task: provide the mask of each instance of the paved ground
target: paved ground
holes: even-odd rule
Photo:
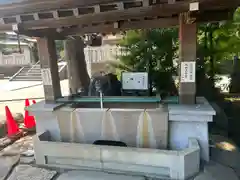
[[[22,82],[22,84],[19,82],[9,82],[6,80],[0,80],[0,121],[5,120],[5,111],[4,109],[7,104],[13,113],[19,113],[17,112],[23,113],[24,111],[24,100],[20,100],[20,101],[17,99],[36,98],[43,98],[44,96],[43,86],[38,84],[40,83],[38,82]],[[68,95],[68,80],[65,80],[61,81],[61,87],[63,95]],[[17,90],[13,90],[19,87],[21,89]],[[25,88],[28,86],[32,86],[34,87]],[[41,101],[37,99],[36,101]]]

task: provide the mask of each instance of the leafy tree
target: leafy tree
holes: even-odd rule
[[[216,80],[215,74],[221,74],[222,70],[226,72],[231,72],[230,67],[223,67],[226,69],[224,70],[222,65],[226,64],[225,61],[233,60],[235,56],[237,57],[239,56],[240,46],[240,8],[238,8],[234,14],[234,17],[232,21],[227,21],[215,23],[211,23],[205,24],[199,26],[198,37],[198,44],[199,42],[198,51],[198,56],[201,56],[202,63],[204,66],[204,70],[209,77],[212,82],[212,86],[214,87],[214,83],[217,79]],[[240,69],[237,61],[235,61],[234,66],[238,66],[234,68],[235,70],[232,75],[233,82],[237,82],[240,80],[240,76],[237,76],[236,69]],[[234,87],[238,84],[234,83],[236,85],[230,87]],[[229,88],[232,89],[237,89],[235,88]],[[240,92],[240,86],[239,89]]]
[[[120,43],[120,45],[123,49],[123,55],[119,56],[120,62],[114,65],[122,71],[127,71],[140,72],[147,71],[149,74],[150,83],[150,87],[155,87],[160,93],[169,92],[177,92],[172,79],[172,75],[177,71],[173,65],[173,59],[176,58],[178,46],[177,45],[178,33],[177,29],[167,28],[169,29],[160,29],[144,30],[128,31],[125,36]]]
[[[57,40],[55,41],[57,54],[59,58],[63,58],[64,56],[64,43],[63,42],[65,41],[61,40]]]
[[[171,82],[171,75],[176,72],[176,70],[172,60],[177,57],[178,49],[178,36],[177,29],[167,28],[169,29],[157,29],[145,31],[144,30],[132,31],[128,31],[125,37],[120,44],[124,49],[125,55],[119,57],[120,61],[116,66],[118,69],[126,71],[148,71],[153,80],[153,84],[159,91],[169,91],[172,87],[169,82]],[[212,92],[207,96],[212,98],[214,93],[216,93],[214,86],[216,79],[215,75],[221,73],[222,62],[232,60],[235,56],[239,57],[240,45],[240,8],[238,8],[234,15],[234,20],[215,23],[200,24],[198,28],[197,71],[197,90],[202,93],[199,95],[204,95],[208,92]],[[234,82],[240,82],[240,76],[236,76],[235,72],[232,77]],[[235,69],[240,70],[240,63],[235,63]],[[206,85],[213,90],[205,90]]]

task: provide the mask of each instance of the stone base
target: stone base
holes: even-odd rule
[[[110,174],[102,172],[90,171],[70,171],[65,173],[64,173],[59,176],[57,180],[82,180],[80,179],[87,180],[145,180],[145,177],[141,176],[128,176],[124,175]]]
[[[97,170],[118,173],[123,173],[133,175],[142,175],[152,177],[166,177],[166,178],[183,180],[194,175],[199,172],[200,156],[200,149],[197,140],[193,139],[189,139],[188,148],[180,151],[139,148],[119,147],[94,145],[73,143],[57,142],[52,142],[49,131],[34,137],[34,146],[36,163],[40,165],[46,165],[48,166],[75,169],[84,169]]]

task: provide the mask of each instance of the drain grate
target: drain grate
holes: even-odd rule
[[[119,141],[104,140],[97,140],[92,144],[97,145],[101,145],[114,146],[127,147],[126,143]]]

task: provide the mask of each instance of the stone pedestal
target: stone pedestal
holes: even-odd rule
[[[169,147],[173,149],[182,149],[186,147],[188,143],[188,138],[193,137],[197,139],[200,145],[201,151],[201,159],[206,160],[204,161],[209,161],[209,144],[208,123],[212,121],[215,112],[208,102],[203,98],[197,98],[197,104],[191,105],[182,105],[178,104],[168,105],[169,117]]]

